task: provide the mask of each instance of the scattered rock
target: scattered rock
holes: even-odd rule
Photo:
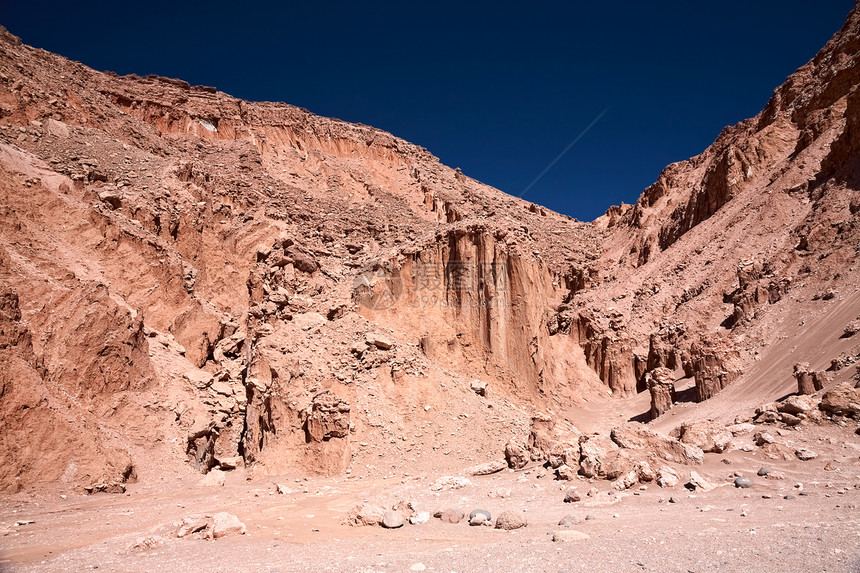
[[[522,512],[508,510],[503,512],[496,518],[495,529],[512,530],[518,529],[527,526],[527,521]]]
[[[769,467],[765,466],[762,466],[757,472],[758,477],[759,476],[768,476],[771,472],[772,471]]]
[[[435,481],[430,487],[430,491],[438,491],[459,489],[473,485],[471,481],[466,478],[457,476],[444,476]]]
[[[776,442],[776,438],[768,432],[758,432],[752,437],[755,444],[759,446],[763,446],[767,444],[772,444]]]
[[[578,502],[582,499],[580,495],[576,488],[572,488],[567,490],[565,494],[564,501],[566,503]]]
[[[572,514],[567,514],[558,522],[558,526],[563,527],[570,527],[580,523],[580,519]]]

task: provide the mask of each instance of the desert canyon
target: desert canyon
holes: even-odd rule
[[[0,36],[0,571],[471,571],[860,571],[860,8],[855,8],[832,40],[777,88],[759,115],[726,128],[701,155],[669,165],[633,205],[614,206],[594,222],[582,222],[490,187],[440,163],[431,152],[373,127],[326,118],[286,104],[240,101],[214,88],[158,76],[116,76],[26,45],[3,27]]]

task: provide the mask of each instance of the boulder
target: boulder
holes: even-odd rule
[[[792,395],[785,399],[785,401],[777,404],[778,411],[782,413],[787,413],[792,415],[805,414],[816,409],[820,401],[809,395]]]
[[[860,388],[854,387],[851,382],[840,384],[834,388],[824,393],[819,407],[822,411],[838,415],[856,417],[860,414]]]
[[[239,467],[243,463],[243,459],[239,456],[235,456],[231,457],[217,458],[219,469],[225,471],[233,470]]]
[[[377,505],[366,503],[362,503],[351,510],[345,519],[346,524],[352,526],[374,526],[382,524],[385,514],[385,509]]]
[[[675,439],[652,430],[641,424],[631,423],[612,429],[611,434],[612,440],[622,448],[640,450],[650,453],[669,462],[688,464],[702,464],[704,457],[703,450],[694,445],[682,443]]]
[[[459,523],[465,516],[464,512],[460,510],[456,509],[447,509],[438,515],[442,522],[446,523],[455,524]]]
[[[120,192],[116,190],[106,190],[99,193],[98,197],[101,202],[108,206],[112,210],[120,209],[122,205],[122,196]]]
[[[373,346],[381,350],[389,350],[393,348],[394,344],[391,340],[385,337],[378,335],[368,335],[367,340],[368,345]]]
[[[246,531],[246,526],[239,520],[237,516],[224,512],[220,512],[212,515],[212,537],[216,539],[232,534],[244,535]]]
[[[612,484],[613,489],[620,491],[626,490],[630,488],[638,482],[638,476],[636,470],[631,470],[614,480]]]
[[[742,477],[737,477],[734,481],[734,486],[737,488],[751,488],[753,484],[748,478]]]
[[[430,518],[429,512],[414,512],[409,518],[409,523],[413,525],[423,524],[428,522]]]
[[[526,449],[510,441],[505,445],[504,455],[509,468],[514,469],[520,469],[526,466],[529,460],[529,454]]]
[[[812,450],[805,448],[800,448],[795,451],[795,454],[798,459],[802,461],[808,461],[817,458],[818,454]]]
[[[668,466],[661,466],[656,473],[656,481],[659,486],[669,488],[674,487],[679,483],[680,479],[676,470]]]
[[[495,529],[510,530],[514,530],[527,526],[527,521],[523,513],[519,511],[514,511],[508,510],[502,512],[497,518],[495,525]]]
[[[477,509],[470,512],[469,517],[469,526],[476,526],[483,525],[492,521],[492,517],[490,512],[486,510],[481,509]]]
[[[767,432],[756,432],[753,437],[754,443],[759,446],[763,446],[767,444],[772,444],[776,442],[776,438],[771,434]]]
[[[527,446],[531,453],[531,459],[536,461],[541,460],[548,460],[556,467],[565,464],[575,467],[579,460],[578,444],[581,434],[578,429],[566,422],[556,420],[547,416],[536,416],[532,418]]]
[[[726,450],[729,446],[733,437],[731,432],[722,425],[712,421],[695,421],[682,424],[680,431],[680,442],[695,446],[706,452],[721,453]]]
[[[465,473],[472,476],[477,476],[490,475],[504,470],[508,465],[505,461],[497,460],[471,467]]]
[[[581,436],[580,441],[581,456],[580,463],[580,473],[586,477],[605,477],[604,463],[605,465],[611,453],[615,453],[619,449],[618,445],[608,438],[598,435],[592,435],[590,436]]]
[[[399,511],[389,510],[384,512],[382,522],[382,526],[387,529],[392,529],[399,528],[403,526],[405,522],[403,515]]]
[[[565,516],[558,522],[558,526],[563,527],[570,527],[580,523],[580,518],[570,514]]]
[[[707,492],[713,490],[716,486],[711,483],[696,472],[691,470],[690,480],[685,484],[685,488],[695,491]]]
[[[565,464],[560,466],[556,470],[556,475],[558,480],[568,481],[576,479],[577,475],[577,468],[573,468]]]
[[[192,534],[203,532],[205,530],[209,527],[211,520],[210,516],[202,515],[194,515],[183,518],[175,532],[175,536],[178,538],[182,538]]]
[[[564,502],[567,503],[577,502],[581,500],[581,496],[576,488],[571,488],[566,491],[564,498]]]

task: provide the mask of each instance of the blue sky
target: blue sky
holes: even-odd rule
[[[786,76],[812,57],[839,28],[854,3],[849,0],[783,1],[530,3],[522,2],[307,2],[173,2],[121,3],[0,0],[0,23],[28,43],[80,61],[96,69],[143,75],[153,73],[209,85],[243,99],[288,102],[318,114],[373,125],[427,148],[447,164],[511,194],[520,194],[603,110],[607,111],[528,192],[525,198],[586,221],[601,215],[610,204],[634,201],[666,164],[700,153],[725,126],[755,115]]]

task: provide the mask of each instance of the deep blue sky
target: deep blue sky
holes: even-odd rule
[[[721,2],[522,2],[460,3],[447,1],[386,3],[318,2],[100,2],[0,0],[0,23],[30,44],[78,60],[96,69],[143,75],[153,73],[208,85],[244,99],[284,101],[323,115],[376,126],[427,148],[447,164],[507,192],[518,195],[603,109],[610,109],[529,192],[525,198],[584,220],[594,219],[613,203],[633,202],[666,164],[700,153],[725,126],[756,114],[785,77],[813,56],[841,25],[854,2],[847,0],[725,0]]]

